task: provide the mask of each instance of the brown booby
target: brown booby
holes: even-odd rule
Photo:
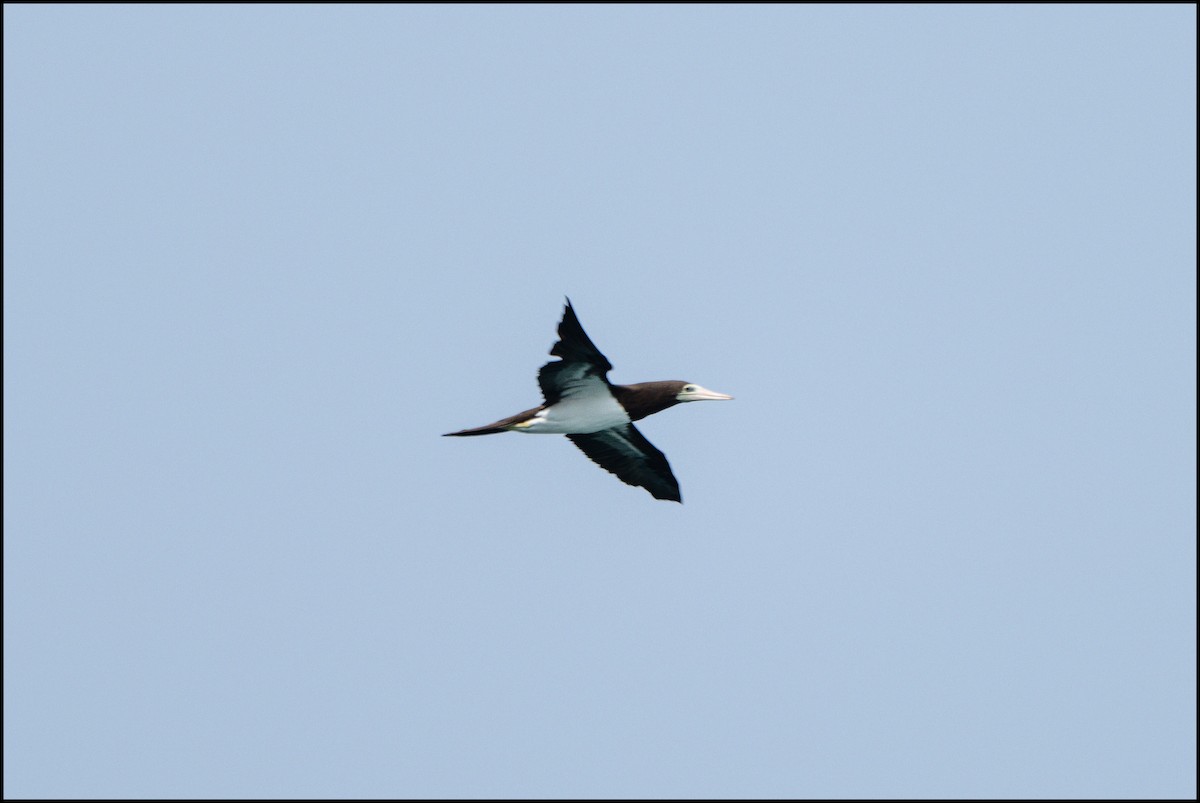
[[[476,436],[510,431],[537,434],[564,434],[592,460],[630,486],[642,486],[657,499],[681,502],[680,489],[665,456],[646,439],[631,423],[683,402],[734,398],[684,381],[661,381],[613,386],[606,377],[612,366],[582,329],[568,297],[558,332],[559,339],[549,353],[562,359],[548,362],[539,370],[538,381],[546,403],[485,426],[445,434],[449,436]]]

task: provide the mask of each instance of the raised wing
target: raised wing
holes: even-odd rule
[[[608,385],[606,373],[613,368],[606,358],[596,347],[584,331],[568,299],[558,330],[559,339],[549,353],[562,359],[548,362],[539,371],[538,380],[546,405],[551,405],[579,393],[593,393],[597,391],[596,382]]]
[[[655,448],[631,423],[588,434],[567,434],[568,438],[578,446],[591,460],[629,485],[643,487],[657,499],[681,502],[680,489],[664,454]]]

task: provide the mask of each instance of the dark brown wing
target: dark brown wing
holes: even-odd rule
[[[587,434],[571,434],[567,435],[591,460],[629,485],[643,487],[657,499],[681,502],[680,489],[664,454],[656,448],[631,424]]]
[[[590,385],[598,380],[607,384],[606,374],[613,367],[592,342],[582,328],[568,298],[558,329],[559,338],[549,353],[562,359],[546,363],[539,371],[538,381],[547,406],[553,405],[582,385]]]

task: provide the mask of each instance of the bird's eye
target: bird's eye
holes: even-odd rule
[[[695,390],[695,386],[693,385],[687,385],[683,388],[684,392],[694,392]]]

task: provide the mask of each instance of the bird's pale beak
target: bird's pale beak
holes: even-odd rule
[[[731,400],[735,398],[729,395],[715,392],[697,385],[691,385],[686,388],[677,395],[677,400],[681,402],[685,402],[707,400]]]

